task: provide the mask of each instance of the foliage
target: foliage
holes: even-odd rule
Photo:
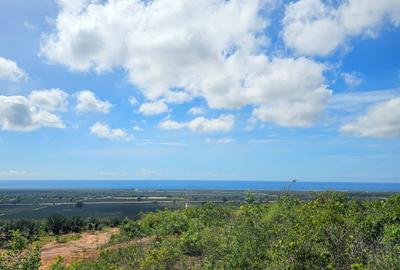
[[[19,230],[16,230],[12,232],[12,234],[10,243],[10,247],[11,251],[16,252],[20,252],[27,246],[29,242],[28,239],[23,236],[22,235]]]
[[[4,254],[0,254],[0,269],[3,270],[38,270],[40,266],[40,252],[38,247],[29,247],[26,249],[21,251],[17,250],[10,251]]]
[[[327,192],[314,194],[311,200],[301,200],[288,193],[282,195],[274,203],[262,203],[249,192],[243,205],[236,206],[227,202],[219,205],[205,203],[202,207],[173,210],[166,210],[143,214],[137,220],[121,219],[115,221],[121,228],[120,235],[113,238],[114,243],[118,243],[117,248],[105,248],[97,260],[77,262],[70,266],[64,266],[61,259],[54,264],[53,270],[89,270],[207,269],[247,269],[255,270],[296,269],[352,269],[357,270],[400,269],[400,194],[386,199],[363,200],[348,197],[346,193]],[[4,256],[9,256],[14,252],[16,256],[27,256],[34,266],[35,261],[34,250],[29,247],[29,238],[17,229],[9,238],[10,254],[4,255],[0,262],[0,269],[15,269],[7,268],[10,263]],[[47,226],[53,233],[71,231],[74,226],[90,228],[103,226],[101,222],[96,218],[83,222],[65,219],[60,230],[53,229],[59,217],[51,221],[47,220]]]
[[[111,252],[102,256],[101,264],[118,267],[114,269],[285,269],[400,269],[400,195],[395,196],[387,200],[369,200],[349,199],[345,193],[326,193],[317,194],[311,201],[302,201],[289,196],[283,196],[275,203],[264,204],[256,202],[251,193],[246,194],[246,203],[237,208],[228,205],[218,206],[208,203],[202,207],[171,211],[167,210],[147,214],[135,221],[126,221],[121,226],[121,234],[127,238],[136,239],[146,236],[154,237],[151,246],[132,244],[129,248]],[[97,265],[94,269],[106,269]]]
[[[51,270],[67,270],[67,269],[63,264],[63,258],[60,256],[59,255],[56,259],[56,260],[51,267]]]
[[[66,218],[63,216],[59,214],[53,214],[47,218],[46,223],[48,230],[50,230],[53,234],[57,235],[61,233],[65,223],[66,223]]]

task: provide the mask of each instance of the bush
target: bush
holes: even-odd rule
[[[301,201],[287,195],[281,196],[276,203],[264,204],[249,200],[237,208],[226,204],[220,206],[206,202],[202,207],[177,210],[165,210],[142,215],[138,220],[123,220],[120,226],[121,234],[114,237],[114,241],[125,242],[117,249],[104,250],[96,261],[78,262],[69,267],[63,266],[60,260],[53,270],[124,270],[137,269],[141,270],[156,269],[247,269],[251,270],[300,269],[355,269],[359,270],[400,269],[400,196],[395,196],[387,200],[350,200],[345,193],[326,192],[317,194],[311,201]],[[15,231],[11,237],[15,252],[18,256],[29,254],[23,251],[28,242],[20,231]],[[9,270],[12,263],[3,258],[0,262],[0,269]],[[94,227],[104,224],[102,220],[92,218],[88,224]],[[80,223],[76,220],[64,220],[64,227]],[[51,222],[47,222],[48,226],[61,223],[53,221],[62,219],[53,218]]]
[[[38,270],[41,264],[40,259],[40,251],[38,247],[30,247],[26,249],[21,251],[13,251],[9,253],[4,254],[0,254],[0,269],[3,270]]]

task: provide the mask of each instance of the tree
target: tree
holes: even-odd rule
[[[11,250],[15,252],[19,252],[21,251],[28,245],[29,241],[23,236],[22,235],[19,230],[16,230],[12,232],[11,239]]]
[[[50,216],[49,216],[46,221],[47,229],[54,233],[53,234],[57,235],[61,233],[63,227],[66,222],[66,218],[63,216],[59,214],[54,214]]]
[[[71,226],[70,230],[75,233],[78,233],[82,231],[84,225],[84,221],[79,217],[75,217],[77,216],[73,217],[72,216],[71,222]]]

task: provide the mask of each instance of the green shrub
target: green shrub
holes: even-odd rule
[[[264,204],[249,200],[238,207],[205,203],[202,207],[176,210],[165,210],[142,215],[138,220],[126,220],[122,222],[120,235],[113,237],[114,242],[123,243],[116,249],[104,250],[95,261],[78,262],[68,267],[63,266],[60,260],[53,270],[120,270],[215,269],[273,270],[278,269],[352,269],[356,270],[400,269],[400,196],[394,196],[387,200],[369,200],[349,199],[345,193],[324,192],[316,194],[311,201],[301,201],[287,194],[280,197],[276,203]],[[28,243],[25,236],[15,230],[11,242],[16,255],[22,257],[28,254],[24,250]],[[0,269],[10,270],[19,268],[10,268],[10,260],[3,256],[0,260]],[[34,265],[37,258],[31,254],[26,260]],[[88,224],[100,224],[100,220],[91,220]]]

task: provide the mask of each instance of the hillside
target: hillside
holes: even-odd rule
[[[103,247],[97,259],[78,260],[73,263],[69,260],[64,263],[61,259],[52,266],[53,270],[87,270],[176,269],[400,269],[400,196],[393,196],[387,200],[370,200],[350,199],[343,193],[321,193],[310,201],[303,201],[287,196],[281,196],[277,202],[268,204],[255,202],[250,193],[246,202],[238,207],[229,205],[217,206],[207,202],[203,207],[177,210],[166,210],[145,214],[136,220],[125,220],[120,226],[120,233],[113,236],[108,244]],[[4,257],[0,261],[1,269],[37,269],[36,265],[26,268],[14,268]],[[22,256],[26,261],[28,256],[35,263],[35,254],[25,250]],[[147,241],[140,241],[143,237]]]

